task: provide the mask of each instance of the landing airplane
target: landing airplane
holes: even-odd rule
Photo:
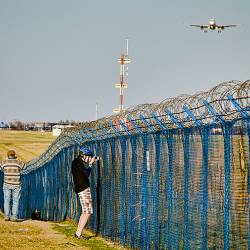
[[[209,19],[208,24],[202,25],[197,25],[193,24],[189,26],[198,27],[205,32],[207,32],[207,30],[218,30],[219,33],[226,28],[231,27],[235,27],[238,25],[218,25],[216,24],[216,20],[214,19]]]

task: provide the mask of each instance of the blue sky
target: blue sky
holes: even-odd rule
[[[221,82],[231,80],[248,80],[250,73],[249,61],[250,51],[250,1],[245,0],[237,1],[224,0],[218,1],[212,0],[208,1],[196,0],[183,1],[155,0],[129,0],[125,1],[115,0],[98,1],[94,0],[21,0],[0,0],[0,121],[7,121],[15,119],[26,121],[50,121],[67,120],[86,121],[95,119],[96,102],[98,102],[99,117],[112,114],[112,109],[118,107],[119,101],[119,90],[112,86],[119,81],[119,65],[117,61],[121,53],[125,51],[125,38],[129,37],[131,63],[129,67],[128,87],[125,91],[125,107],[130,107],[138,104],[159,102],[167,98],[209,89]],[[204,33],[198,29],[187,26],[195,23],[200,24],[207,23],[209,18],[216,18],[218,24],[239,24],[238,28],[233,28],[226,30],[220,34],[213,32]]]

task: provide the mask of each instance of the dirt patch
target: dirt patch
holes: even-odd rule
[[[89,249],[91,248],[81,246],[72,238],[72,240],[68,238],[63,234],[53,230],[54,223],[38,221],[28,220],[21,222],[14,222],[6,221],[2,218],[0,218],[0,249],[40,249],[38,250],[47,249]]]

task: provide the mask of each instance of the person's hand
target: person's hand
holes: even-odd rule
[[[91,167],[92,165],[95,161],[95,156],[93,156],[90,161],[89,164]]]

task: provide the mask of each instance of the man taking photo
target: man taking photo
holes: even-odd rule
[[[79,197],[82,208],[82,213],[80,217],[76,233],[75,232],[75,237],[79,239],[84,239],[81,235],[82,231],[84,228],[88,220],[93,213],[92,200],[89,180],[88,178],[90,174],[92,165],[95,161],[96,159],[91,150],[87,148],[83,147],[80,147],[79,152],[80,150],[80,153],[78,157],[73,160],[72,165],[72,173],[75,193],[77,193]]]

